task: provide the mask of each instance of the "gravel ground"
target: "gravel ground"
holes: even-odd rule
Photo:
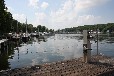
[[[82,59],[83,59],[81,56],[81,58],[69,60],[63,61],[58,62],[48,63],[41,65],[37,65],[29,67],[23,68],[19,68],[13,69],[2,71],[0,72],[0,76],[114,76],[114,59],[110,58],[110,57],[98,55],[99,56],[92,56],[91,58],[91,62],[89,63],[84,63]]]

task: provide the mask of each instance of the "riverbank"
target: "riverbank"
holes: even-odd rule
[[[101,75],[110,76],[114,76],[114,59],[110,58],[111,57],[104,56],[98,55],[100,56],[92,56],[91,63],[85,63],[84,64],[83,59],[82,57],[77,59],[67,60],[59,62],[47,63],[48,64],[38,65],[30,67],[15,69],[5,71],[1,71],[0,74],[2,76],[103,76]]]

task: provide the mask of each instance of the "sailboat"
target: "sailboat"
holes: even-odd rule
[[[12,37],[12,41],[16,41],[20,40],[20,35],[18,33],[18,20],[17,22],[17,32],[14,33]]]
[[[38,27],[38,32],[36,33],[36,37],[39,37],[40,36],[39,32],[39,28]]]
[[[38,27],[38,31],[36,33],[32,33],[31,36],[34,37],[39,37],[40,36],[39,29]]]
[[[26,19],[26,33],[23,34],[22,39],[23,42],[27,42],[29,39],[29,37],[27,29],[27,17]]]

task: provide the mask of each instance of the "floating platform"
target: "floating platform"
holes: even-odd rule
[[[38,65],[30,67],[23,68],[17,69],[19,68],[5,71],[1,71],[0,74],[0,76],[114,76],[114,59],[106,56],[98,55],[96,56],[92,56],[91,58],[91,62],[89,63],[84,63],[83,60],[82,56],[81,58],[80,58],[69,60],[62,61],[50,63],[47,63],[42,65]]]

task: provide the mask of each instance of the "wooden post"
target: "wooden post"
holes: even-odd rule
[[[0,55],[1,53],[1,42],[0,44]]]
[[[88,38],[89,36],[89,34],[87,30],[83,30],[83,52],[84,58],[84,62],[87,63],[91,61],[91,47],[90,38]]]
[[[0,44],[0,50],[1,48],[1,42]]]
[[[98,54],[98,24],[97,26],[97,56]]]

